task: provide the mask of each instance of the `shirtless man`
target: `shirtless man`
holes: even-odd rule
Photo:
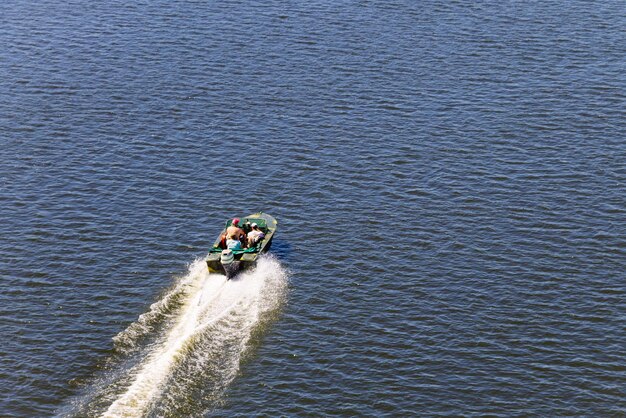
[[[228,227],[226,231],[226,239],[228,240],[232,240],[241,241],[242,237],[246,238],[245,237],[245,234],[243,230],[238,226],[240,221],[238,218],[234,218],[231,224],[232,225]]]

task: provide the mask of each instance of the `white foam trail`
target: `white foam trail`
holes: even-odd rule
[[[159,323],[161,318],[178,303],[180,298],[184,296],[190,286],[198,286],[198,282],[205,279],[206,273],[206,262],[202,259],[196,259],[189,267],[189,273],[178,281],[174,287],[158,301],[152,304],[149,311],[139,316],[139,318],[128,327],[113,338],[113,341],[116,349],[122,352],[127,353],[136,347],[136,343],[144,336],[152,332],[155,324]]]
[[[236,374],[240,357],[250,336],[251,329],[259,319],[259,314],[266,310],[275,308],[286,288],[286,275],[277,262],[269,257],[260,260],[256,270],[242,274],[235,280],[227,281],[223,275],[208,275],[204,261],[199,260],[190,267],[190,274],[170,293],[164,299],[175,292],[181,293],[178,286],[186,286],[186,295],[172,326],[164,337],[163,342],[157,345],[140,364],[130,386],[110,405],[103,417],[133,417],[145,415],[157,401],[174,369],[185,357],[193,343],[195,338],[230,317],[239,322],[240,328],[231,326],[220,329],[220,333],[213,336],[217,345],[233,338],[238,342],[239,347],[231,358],[226,370],[221,371],[223,384],[228,384]],[[197,367],[202,368],[210,364],[210,358],[202,358]],[[156,303],[146,315],[157,312],[164,300]],[[184,391],[184,382],[176,382],[176,386]],[[198,369],[193,372],[201,374],[202,370]]]

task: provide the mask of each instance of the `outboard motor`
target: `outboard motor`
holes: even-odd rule
[[[221,252],[220,261],[224,269],[226,275],[229,279],[233,277],[239,269],[240,261],[235,261],[233,252],[229,249],[226,249]]]
[[[226,249],[221,252],[220,262],[224,265],[231,264],[234,260],[234,256],[231,249]]]

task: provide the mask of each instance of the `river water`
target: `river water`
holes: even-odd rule
[[[622,1],[472,2],[468,1],[236,2],[166,1],[109,2],[7,0],[0,5],[0,411],[1,417],[82,416],[623,416],[626,412],[626,74],[626,4]],[[202,260],[226,219],[262,210],[275,216],[280,224],[271,253],[254,270],[231,282],[205,271]]]

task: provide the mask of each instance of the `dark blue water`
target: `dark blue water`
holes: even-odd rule
[[[626,414],[626,41],[625,2],[432,2],[378,1],[285,3],[169,1],[52,2],[8,0],[0,8],[0,415],[10,417],[53,416],[521,416],[620,416]],[[262,210],[280,220],[273,252],[254,272],[232,283],[206,273],[201,262],[226,218]]]

